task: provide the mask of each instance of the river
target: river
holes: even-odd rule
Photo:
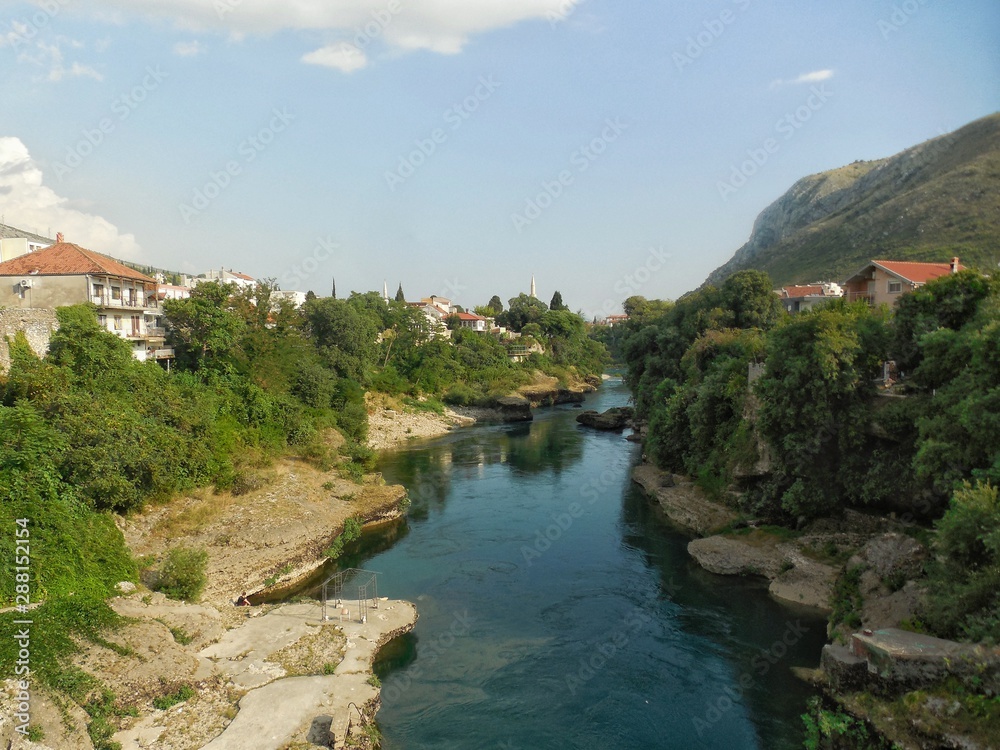
[[[816,666],[825,635],[825,622],[813,612],[790,609],[770,599],[761,581],[714,576],[698,568],[686,554],[687,537],[675,531],[628,478],[641,450],[618,434],[592,432],[575,424],[576,408],[562,406],[538,411],[534,423],[470,428],[386,454],[380,467],[387,481],[408,486],[412,500],[408,524],[392,546],[364,561],[364,567],[379,572],[379,594],[416,601],[420,615],[415,631],[385,648],[375,668],[383,683],[383,705],[378,717],[387,750],[494,748],[512,750],[642,748],[801,748],[801,714],[811,690],[791,674],[790,666]],[[619,381],[611,381],[589,398],[586,408],[602,409],[627,403],[628,393]]]

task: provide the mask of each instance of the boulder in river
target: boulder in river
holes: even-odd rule
[[[602,413],[592,410],[585,411],[576,416],[576,421],[580,424],[600,430],[618,431],[623,429],[631,424],[634,413],[632,407],[613,407]]]

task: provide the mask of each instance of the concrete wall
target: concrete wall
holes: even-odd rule
[[[88,301],[87,277],[82,275],[78,276],[51,276],[38,275],[26,277],[0,276],[0,307],[26,309],[49,308],[79,304]],[[29,279],[32,287],[22,290],[19,285],[21,278]]]
[[[13,339],[18,331],[24,331],[30,346],[39,356],[43,356],[47,353],[52,332],[58,328],[55,312],[50,309],[0,309],[0,372],[5,372],[9,369],[10,361],[8,346],[8,338]]]

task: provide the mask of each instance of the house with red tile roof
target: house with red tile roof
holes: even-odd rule
[[[934,263],[906,261],[874,260],[847,280],[843,285],[845,293],[849,301],[864,300],[873,305],[886,304],[894,306],[902,294],[913,290],[938,277],[964,270],[957,256],[949,262]]]
[[[487,332],[490,330],[489,319],[472,313],[464,312],[459,312],[451,314],[458,319],[460,328],[465,328],[480,332]]]
[[[820,282],[810,285],[790,285],[782,288],[776,292],[781,299],[783,305],[787,312],[795,313],[810,309],[823,302],[843,297],[844,293],[839,284],[827,282]]]
[[[97,307],[98,320],[103,327],[131,343],[134,357],[142,361],[158,350],[165,359],[171,354],[163,348],[164,332],[158,323],[161,313],[156,280],[134,270],[114,259],[68,242],[58,242],[48,247],[0,263],[0,307],[19,309],[50,309],[89,302]]]

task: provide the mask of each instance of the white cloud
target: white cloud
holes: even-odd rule
[[[73,50],[83,49],[85,45],[80,41],[61,36],[56,37],[52,43],[39,39],[29,42],[29,36],[34,36],[33,29],[23,24],[13,20],[7,33],[0,35],[0,46],[12,46],[18,53],[17,58],[18,62],[27,63],[46,70],[45,79],[56,83],[66,77],[88,77],[98,81],[103,81],[103,75],[94,68],[76,61],[67,64],[63,50],[65,46]]]
[[[205,50],[198,40],[190,40],[192,41],[178,42],[174,45],[173,50],[174,54],[183,57],[192,57],[200,54]]]
[[[304,55],[301,60],[306,63],[335,68],[345,73],[349,73],[367,66],[368,62],[366,55],[359,47],[347,42],[339,42],[324,47]]]
[[[816,83],[828,80],[834,76],[835,71],[831,69],[823,69],[800,75],[796,78],[788,80],[778,79],[769,84],[771,88],[776,88],[788,85],[796,85],[810,83]]]
[[[69,200],[43,184],[43,173],[31,159],[28,149],[21,140],[15,137],[0,137],[0,210],[4,217],[4,223],[21,228],[46,233],[62,232],[67,240],[89,249],[116,257],[135,260],[141,255],[141,249],[133,234],[123,234],[111,223],[102,217],[71,207]]]
[[[447,54],[459,53],[472,36],[528,20],[565,19],[582,0],[210,0],[93,0],[91,6],[100,19],[121,19],[137,15],[166,20],[178,27],[191,31],[226,33],[234,38],[243,38],[248,35],[266,35],[284,30],[318,32],[330,37],[328,43],[302,57],[303,61],[348,71],[358,69],[356,58],[339,43],[350,40],[359,50],[376,39],[395,51],[426,50]],[[359,33],[365,39],[364,44],[356,44]]]

